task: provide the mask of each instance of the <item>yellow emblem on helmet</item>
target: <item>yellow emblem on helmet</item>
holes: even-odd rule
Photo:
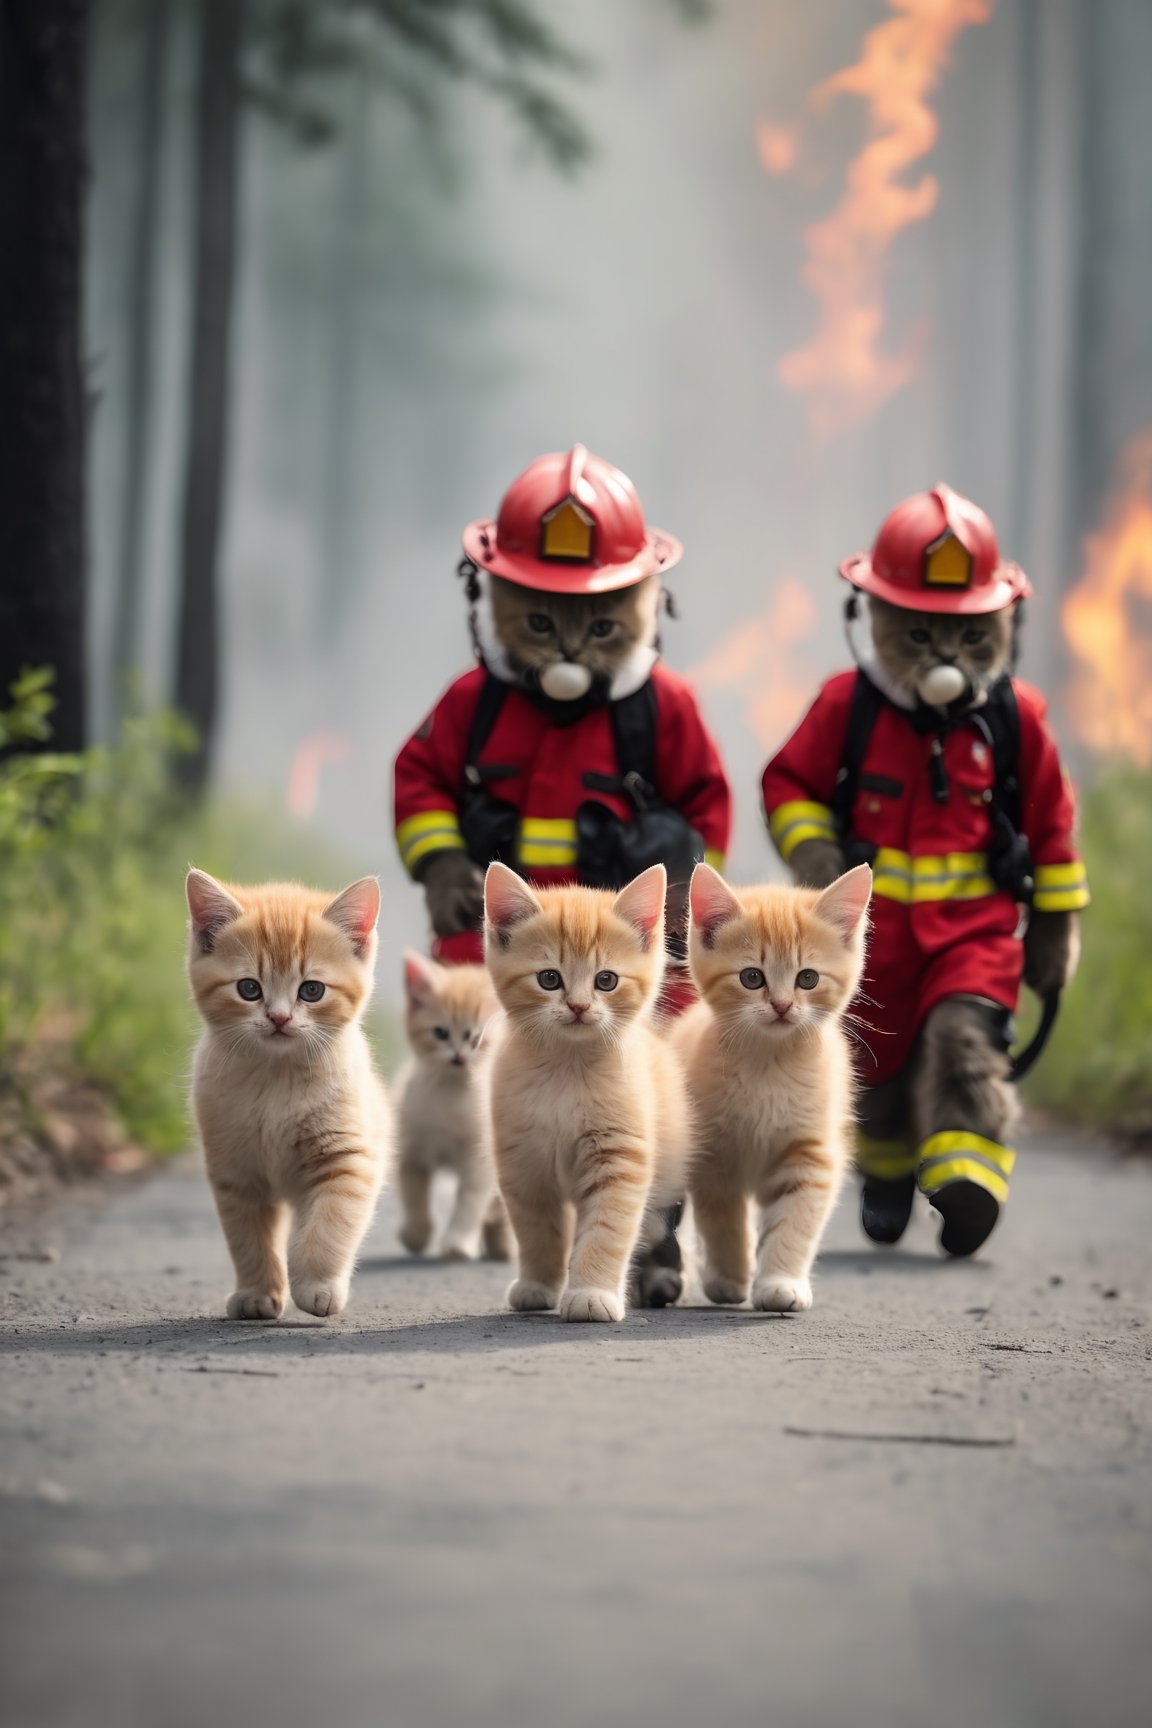
[[[587,562],[591,560],[594,526],[594,520],[570,495],[543,515],[541,522],[540,556],[544,558]]]
[[[951,531],[947,530],[926,548],[924,559],[924,580],[926,585],[967,588],[970,584],[973,566],[973,557]]]

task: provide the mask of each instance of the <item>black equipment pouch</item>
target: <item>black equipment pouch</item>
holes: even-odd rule
[[[704,842],[685,817],[658,798],[655,786],[655,750],[658,716],[655,693],[649,681],[630,695],[612,703],[610,709],[619,774],[616,778],[593,773],[584,775],[586,787],[627,796],[635,812],[625,821],[606,805],[592,799],[577,809],[578,871],[580,882],[589,886],[619,889],[655,863],[665,864],[670,884],[687,883],[697,862],[704,860]]]

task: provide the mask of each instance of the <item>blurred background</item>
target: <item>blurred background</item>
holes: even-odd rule
[[[7,1011],[27,1025],[31,1000],[142,1139],[175,1144],[174,1061],[187,1031],[178,972],[181,865],[332,880],[378,870],[385,885],[380,997],[397,1000],[399,950],[424,940],[422,900],[396,863],[389,810],[392,755],[470,655],[458,538],[536,454],[582,441],[633,476],[649,519],[685,541],[664,652],[695,678],[738,793],[732,874],[747,881],[777,870],[758,813],[758,770],[828,673],[845,662],[836,563],[869,542],[896,501],[941,479],[980,502],[1034,582],[1022,672],[1048,694],[1058,736],[1086,795],[1085,838],[1096,889],[1085,968],[1036,1096],[1141,1134],[1152,1126],[1152,984],[1140,972],[1152,925],[1142,882],[1152,838],[1152,107],[1152,10],[1144,0],[202,0],[50,0],[27,10],[51,33],[54,125],[72,139],[84,226],[72,250],[81,300],[82,468],[68,482],[87,540],[56,567],[55,624],[0,633],[6,680],[24,665],[57,667],[56,744],[98,750],[85,832],[37,840],[28,881],[66,883],[88,946],[68,967],[104,977],[89,1008],[40,977],[27,896],[8,890],[4,958],[25,983]],[[51,724],[39,686],[10,725],[16,743]],[[4,569],[9,594],[41,579],[30,555]],[[183,712],[198,739],[176,738],[149,715]],[[142,1078],[142,1001],[156,1048],[153,1079]],[[28,496],[0,480],[0,529]]]

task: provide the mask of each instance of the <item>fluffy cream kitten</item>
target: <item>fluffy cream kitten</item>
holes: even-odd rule
[[[297,1308],[318,1316],[337,1315],[346,1304],[354,1260],[375,1208],[389,1146],[389,1110],[359,1021],[371,993],[380,893],[374,877],[358,881],[334,898],[292,885],[229,887],[194,868],[185,884],[192,923],[187,973],[205,1028],[195,1055],[192,1098],[216,1205],[235,1268],[236,1288],[226,1304],[229,1319],[278,1319],[289,1288]]]
[[[714,870],[702,863],[693,874],[690,895],[690,964],[701,1000],[673,1026],[670,1037],[684,1060],[697,1117],[700,1155],[691,1168],[690,1188],[697,1231],[705,1255],[704,1290],[713,1303],[741,1303],[749,1294],[757,1309],[783,1311],[811,1308],[810,1271],[849,1163],[852,1140],[853,1088],[850,1054],[841,1019],[855,995],[863,967],[871,872],[866,864],[853,869],[822,892],[782,886],[732,890]],[[750,1203],[758,1210],[754,1282]]]
[[[691,1144],[689,1108],[680,1064],[650,1026],[664,968],[663,920],[667,876],[662,864],[647,870],[619,893],[576,887],[534,891],[505,865],[490,864],[485,883],[487,963],[506,1016],[493,1064],[493,1117],[498,1178],[519,1248],[519,1273],[507,1296],[513,1310],[558,1309],[566,1321],[621,1321],[633,1255],[664,1236],[660,1211],[684,1193]]]
[[[427,1249],[432,1233],[431,1191],[436,1170],[449,1170],[458,1178],[455,1202],[440,1251],[445,1258],[476,1259],[482,1247],[489,1258],[508,1259],[510,1251],[505,1213],[497,1189],[491,1142],[490,1076],[491,1038],[485,1035],[498,1008],[488,971],[481,965],[443,967],[413,952],[405,956],[406,1031],[412,1055],[396,1082],[399,1191],[405,1218],[399,1234],[406,1249],[417,1255]]]

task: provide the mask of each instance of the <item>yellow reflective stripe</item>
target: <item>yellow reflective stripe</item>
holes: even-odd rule
[[[1016,1160],[1016,1151],[973,1132],[965,1130],[945,1130],[932,1135],[921,1144],[918,1154],[922,1163],[940,1157],[950,1157],[964,1153],[987,1159],[1006,1176],[1011,1174]]]
[[[928,1173],[921,1169],[918,1173],[918,1183],[921,1189],[929,1198],[951,1182],[965,1180],[985,1189],[1002,1205],[1007,1201],[1009,1191],[1008,1184],[1003,1177],[975,1158],[960,1157],[933,1166]]]
[[[1082,861],[1076,860],[1068,863],[1036,866],[1034,873],[1035,889],[1033,899],[1034,909],[1041,911],[1068,911],[1079,910],[1088,905],[1090,900],[1086,870]]]
[[[1034,910],[1045,912],[1072,911],[1080,910],[1090,904],[1089,891],[1086,884],[1082,888],[1056,891],[1035,891],[1032,904]]]
[[[857,1130],[855,1160],[857,1169],[863,1174],[886,1180],[893,1180],[912,1172],[917,1162],[917,1152],[911,1144],[905,1141],[876,1139]]]
[[[951,853],[943,855],[912,855],[896,849],[880,847],[873,863],[873,894],[905,904],[917,904],[951,899],[984,897],[999,892],[987,871],[987,862],[985,853]]]
[[[1075,860],[1066,863],[1042,865],[1037,865],[1034,874],[1037,887],[1056,889],[1081,886],[1086,880],[1086,868],[1082,860]]]
[[[726,861],[724,853],[716,849],[706,847],[705,854],[705,862],[722,874]]]
[[[814,802],[794,801],[780,805],[768,817],[769,832],[784,861],[788,861],[797,846],[806,840],[817,839],[835,842],[836,835],[832,811],[829,807]]]
[[[520,864],[550,867],[564,867],[574,865],[577,860],[577,825],[572,819],[546,819],[525,817],[520,824],[517,855]]]
[[[402,861],[409,872],[425,856],[435,851],[465,849],[456,814],[450,810],[422,812],[401,822],[396,829],[396,839]]]

